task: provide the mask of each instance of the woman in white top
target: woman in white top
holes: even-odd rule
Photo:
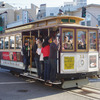
[[[39,43],[38,46],[37,50],[37,54],[40,55],[39,63],[40,67],[39,69],[41,74],[40,78],[43,78],[44,72],[44,67],[43,54],[41,52],[42,43]]]

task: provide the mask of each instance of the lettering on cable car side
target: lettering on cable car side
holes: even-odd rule
[[[74,69],[74,57],[64,57],[64,70],[73,69]]]
[[[6,60],[1,60],[1,65],[3,65],[7,66],[20,68],[23,67],[23,62],[10,61]]]
[[[2,55],[2,59],[5,60],[16,61],[20,61],[20,54],[15,52],[3,52]]]
[[[9,53],[10,52],[3,52],[2,55],[4,60],[10,60]]]

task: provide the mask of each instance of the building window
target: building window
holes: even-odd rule
[[[87,26],[91,26],[91,21],[87,21]]]
[[[50,13],[50,16],[54,16],[54,13]]]
[[[85,26],[85,22],[80,22],[82,23],[80,24]]]
[[[44,17],[46,17],[46,11],[44,14]]]
[[[86,18],[87,22],[87,26],[91,26],[91,15],[87,15]]]
[[[90,21],[91,19],[91,15],[87,15],[86,18],[87,21]]]
[[[20,18],[19,15],[17,15],[17,22]]]
[[[98,26],[100,26],[100,15],[98,15]]]
[[[100,26],[100,21],[98,19],[98,26]]]

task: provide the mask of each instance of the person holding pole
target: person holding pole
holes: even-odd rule
[[[25,67],[25,73],[23,74],[27,75],[27,70],[30,63],[30,53],[29,42],[26,40],[22,49],[23,53],[23,60]]]

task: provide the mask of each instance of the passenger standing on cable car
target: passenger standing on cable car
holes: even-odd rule
[[[52,38],[52,43],[50,45],[50,52],[49,59],[51,71],[50,72],[50,80],[51,82],[55,82],[56,80],[57,66],[57,52],[58,48],[57,43],[57,38],[55,37]]]
[[[42,45],[42,41],[43,41],[41,37],[40,40],[40,41],[38,45],[37,51],[36,51],[39,56],[40,56],[39,61],[39,65],[40,77],[41,78],[43,79],[44,77],[44,65],[43,54],[41,52]]]
[[[41,75],[39,74],[41,74],[40,70],[39,66],[40,68],[39,63],[40,54],[39,56],[37,52],[39,42],[40,40],[40,38],[38,38],[35,43],[33,49],[33,51],[35,63],[37,70],[38,77],[39,79]]]
[[[50,47],[50,43],[48,42],[50,42],[48,37],[47,37],[44,42],[42,46],[41,52],[43,53],[44,63],[44,79],[45,81],[49,81],[50,79],[50,70],[49,61]]]
[[[28,45],[29,45],[27,40],[26,40],[22,49],[23,53],[23,57],[24,55],[23,60],[25,67],[25,74],[27,74],[27,70],[30,63],[30,49]]]

